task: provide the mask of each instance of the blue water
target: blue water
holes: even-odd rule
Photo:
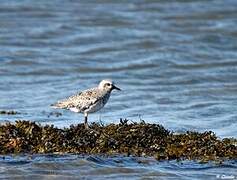
[[[237,0],[190,0],[152,1],[138,0],[123,1],[109,0],[61,1],[1,0],[0,7],[0,110],[15,110],[22,113],[14,116],[0,115],[0,123],[8,121],[13,122],[17,119],[24,119],[36,121],[42,124],[53,124],[59,127],[63,127],[83,122],[83,116],[70,112],[51,109],[49,105],[74,93],[97,85],[100,80],[106,78],[112,78],[123,91],[113,93],[110,100],[103,110],[89,116],[89,122],[119,123],[119,118],[127,118],[133,121],[144,120],[151,123],[159,123],[171,130],[181,132],[188,130],[195,130],[199,131],[212,130],[220,137],[237,137]],[[130,159],[121,157],[121,167],[125,169],[123,175],[127,176],[146,177],[146,171],[160,178],[172,177],[177,178],[214,178],[217,173],[232,173],[237,166],[232,164],[216,166],[197,164],[193,162],[180,163],[151,161],[144,167]],[[73,156],[74,160],[66,160],[59,158],[62,162],[66,169],[62,168],[72,178],[80,172],[87,174],[103,172],[100,177],[106,176],[116,178],[121,177],[121,173],[113,163],[114,159],[104,158],[101,166],[85,158],[81,159]],[[31,174],[38,173],[38,167],[29,168],[39,161],[47,164],[44,168],[42,178],[52,172],[51,178],[56,178],[62,165],[57,163],[58,158],[51,157],[49,165],[47,157],[42,157],[34,159],[23,165],[12,163],[14,157],[10,160],[2,160],[2,178],[14,176],[12,171],[24,172]],[[90,164],[91,171],[79,165],[81,161]],[[61,112],[62,116],[57,117],[51,112]],[[51,169],[47,172],[48,164]]]
[[[193,161],[184,161],[180,162],[174,161],[165,161],[159,162],[152,158],[133,157],[115,156],[111,157],[101,156],[66,155],[34,155],[28,156],[6,156],[4,160],[0,160],[0,168],[1,178],[6,179],[80,179],[152,179],[221,179],[221,177],[232,177],[237,178],[236,168],[237,169],[236,161],[231,161],[220,164],[216,164],[212,162],[203,164]]]

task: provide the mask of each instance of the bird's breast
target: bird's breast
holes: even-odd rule
[[[102,108],[104,107],[104,106],[107,102],[110,96],[110,94],[107,95],[107,93],[103,98],[99,99],[96,103],[90,106],[86,111],[86,112],[90,113],[98,111]]]

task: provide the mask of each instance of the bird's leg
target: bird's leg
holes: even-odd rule
[[[85,119],[84,123],[85,129],[88,129],[89,128],[87,120],[88,120],[88,113],[84,113]]]

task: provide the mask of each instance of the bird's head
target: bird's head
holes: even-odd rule
[[[116,87],[112,80],[103,80],[99,83],[99,87],[98,85],[99,89],[102,89],[107,91],[111,91],[115,89],[118,90],[122,90],[120,88]]]

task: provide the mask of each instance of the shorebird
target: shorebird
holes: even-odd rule
[[[85,116],[84,122],[85,128],[88,128],[88,114],[91,113],[99,111],[106,104],[109,99],[111,93],[114,89],[118,90],[122,90],[120,88],[116,87],[112,80],[102,80],[97,87],[85,90],[69,97],[63,100],[61,100],[56,103],[51,105],[52,107],[57,108],[65,109],[78,113],[84,113],[84,118]]]

